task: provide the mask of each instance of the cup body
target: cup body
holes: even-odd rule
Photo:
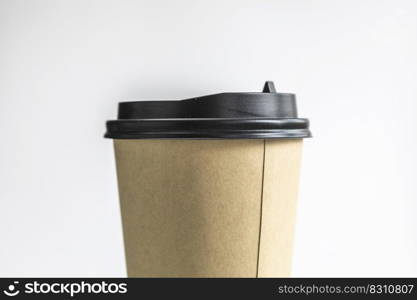
[[[225,139],[221,140],[165,139],[114,139],[127,270],[129,277],[285,277],[290,275],[295,216],[302,143],[302,138],[292,139]]]

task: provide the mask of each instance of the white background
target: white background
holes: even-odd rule
[[[106,1],[56,0],[44,1],[0,0],[0,276],[125,276],[125,268],[112,142],[103,138],[105,120],[115,118],[118,101],[145,99],[178,99],[225,91],[260,91],[265,80],[274,80],[279,91],[296,92],[300,116],[310,118],[314,138],[305,141],[293,271],[293,276],[417,276],[417,133],[417,3],[413,0],[350,0],[343,1],[321,0],[252,0]]]

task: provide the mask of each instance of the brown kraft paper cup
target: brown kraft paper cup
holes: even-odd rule
[[[303,137],[309,136],[309,131],[300,137],[282,138],[211,138],[203,137],[151,138],[119,138],[113,134],[116,160],[127,270],[129,277],[290,277],[298,185]]]

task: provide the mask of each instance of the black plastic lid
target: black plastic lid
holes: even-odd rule
[[[273,82],[266,82],[263,91],[259,93],[223,93],[176,101],[150,101],[120,102],[118,110],[118,119],[106,122],[107,131],[104,137],[116,139],[258,139],[293,138],[305,138],[311,136],[308,119],[298,118],[295,95],[286,93],[276,93]]]

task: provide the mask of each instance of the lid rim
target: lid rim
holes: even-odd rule
[[[311,133],[309,129],[309,121],[306,119],[293,118],[283,119],[277,119],[265,118],[263,119],[147,119],[125,120],[114,120],[106,122],[107,131],[105,135],[106,138],[121,139],[175,139],[210,138],[208,139],[222,138],[245,139],[262,139],[285,138],[306,138],[311,137]]]

